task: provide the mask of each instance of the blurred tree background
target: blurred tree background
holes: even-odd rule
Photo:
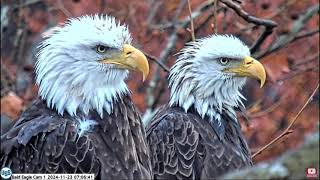
[[[133,44],[144,51],[150,61],[151,72],[147,80],[143,83],[134,79],[141,77],[134,73],[129,77],[128,81],[130,88],[133,92],[133,100],[138,105],[144,120],[148,120],[155,110],[160,106],[168,102],[167,71],[174,62],[176,53],[183,47],[185,43],[191,40],[190,15],[192,16],[196,38],[201,38],[216,32],[220,34],[233,34],[241,39],[250,46],[254,57],[260,60],[265,66],[267,73],[267,84],[260,90],[258,83],[250,79],[242,92],[247,99],[246,103],[247,109],[246,114],[239,114],[242,129],[248,140],[253,154],[266,144],[281,134],[289,125],[295,119],[296,121],[280,139],[254,158],[255,162],[275,158],[289,149],[295,149],[302,143],[306,135],[314,131],[318,131],[317,126],[319,122],[319,91],[315,89],[319,83],[319,4],[317,0],[190,0],[191,14],[188,7],[188,0],[61,0],[1,0],[1,129],[3,134],[6,127],[17,119],[21,113],[37,96],[37,87],[34,83],[34,66],[37,47],[43,36],[50,33],[50,28],[64,22],[67,18],[80,16],[86,14],[106,14],[114,16],[123,23],[128,25],[134,40]],[[315,94],[298,118],[294,118],[302,108],[314,90]]]

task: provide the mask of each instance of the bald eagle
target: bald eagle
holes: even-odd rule
[[[177,61],[170,70],[169,79],[169,86],[171,91],[169,104],[160,109],[146,127],[147,135],[147,141],[150,148],[150,154],[153,171],[155,179],[202,179],[215,178],[226,172],[252,165],[252,162],[249,149],[245,139],[241,131],[236,112],[239,107],[244,107],[241,99],[245,99],[240,92],[246,81],[246,77],[251,77],[259,79],[262,87],[265,82],[266,76],[265,70],[261,63],[251,57],[249,49],[244,43],[235,37],[230,35],[211,35],[211,36],[188,43],[180,52]]]
[[[96,179],[151,179],[151,167],[144,128],[137,110],[130,97],[130,93],[124,80],[128,77],[129,70],[137,70],[142,72],[144,79],[149,71],[149,66],[146,58],[142,52],[130,45],[132,39],[126,25],[122,25],[112,17],[95,15],[69,19],[62,27],[55,28],[53,34],[45,39],[39,47],[35,69],[36,81],[39,86],[39,98],[25,111],[15,124],[13,128],[1,137],[1,161],[2,167],[9,167],[13,173],[94,173]]]

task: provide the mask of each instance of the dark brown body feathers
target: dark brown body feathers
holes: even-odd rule
[[[145,140],[145,134],[141,120],[129,96],[123,98],[113,105],[113,113],[109,115],[105,112],[102,120],[96,112],[90,112],[88,116],[79,116],[87,119],[96,121],[98,123],[89,130],[79,137],[79,121],[68,115],[60,116],[53,110],[48,108],[44,102],[39,100],[26,110],[11,130],[1,137],[1,159],[2,167],[10,167],[13,173],[94,173],[97,179],[150,179],[152,174],[149,158],[149,154]]]
[[[230,171],[239,169],[243,167],[252,165],[249,149],[238,125],[228,119],[224,119],[226,122],[226,130],[224,139],[220,140],[207,120],[201,118],[196,112],[184,112],[182,108],[176,107],[166,107],[159,110],[152,121],[147,127],[147,139],[150,149],[150,154],[154,176],[155,179],[211,179]]]

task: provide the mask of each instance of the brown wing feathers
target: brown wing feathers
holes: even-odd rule
[[[202,119],[197,115],[190,113],[185,113],[181,108],[163,108],[155,117],[149,126],[147,126],[147,140],[150,147],[150,155],[155,179],[162,179],[173,178],[184,179],[188,178],[195,179],[204,179],[217,177],[222,174],[228,171],[238,169],[245,166],[251,165],[251,159],[246,145],[241,134],[234,134],[230,132],[235,130],[234,126],[227,127],[226,136],[231,136],[222,141],[220,140],[213,130],[209,123]],[[228,141],[230,139],[236,139],[238,140]]]
[[[130,97],[124,97],[120,103],[114,105],[114,113],[101,120],[97,114],[93,113],[87,118],[96,120],[98,124],[92,131],[85,133],[80,137],[78,133],[78,122],[70,116],[58,116],[54,110],[46,108],[45,104],[41,101],[37,102],[24,113],[20,119],[12,129],[1,137],[1,161],[2,167],[10,167],[13,172],[32,173],[94,173],[98,179],[102,178],[140,179],[151,179],[151,167],[149,159],[149,154],[144,137],[145,136],[141,120],[132,103]]]

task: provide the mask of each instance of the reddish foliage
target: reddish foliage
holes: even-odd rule
[[[19,117],[21,112],[22,112],[23,106],[23,100],[14,93],[13,92],[9,92],[8,95],[5,96],[1,98],[1,113],[4,113],[9,117],[13,119],[15,119]]]
[[[172,34],[172,28],[156,29],[154,25],[171,23],[182,1],[178,0],[153,1],[152,5],[149,1],[134,0],[130,1],[122,0],[115,1],[109,0],[95,0],[91,1],[79,0],[68,1],[56,0],[52,1],[47,0],[28,5],[26,5],[19,9],[9,11],[10,22],[2,39],[5,43],[1,51],[1,64],[5,65],[14,83],[20,72],[25,72],[30,76],[23,78],[27,82],[27,86],[16,92],[20,97],[11,94],[1,97],[1,112],[15,119],[19,116],[23,104],[28,105],[36,96],[37,88],[33,83],[32,63],[34,63],[33,48],[38,42],[42,33],[48,28],[64,22],[68,15],[77,16],[88,14],[104,13],[114,16],[122,22],[128,24],[133,36],[135,46],[152,55],[158,57],[167,44],[167,38]],[[296,66],[312,55],[319,52],[319,34],[304,38],[291,43],[280,50],[261,59],[267,70],[268,78],[266,86],[261,90],[254,81],[250,81],[243,92],[248,99],[248,112],[249,116],[261,115],[251,119],[251,124],[247,128],[243,123],[243,128],[253,152],[264,145],[281,133],[287,126],[302,106],[318,82],[318,69],[311,71],[305,68],[320,67],[316,57],[313,61]],[[271,44],[281,36],[289,33],[295,21],[305,13],[307,9],[319,2],[315,0],[305,1],[294,0],[262,1],[242,1],[242,7],[251,14],[261,18],[271,18],[279,24],[274,33],[264,41],[260,49],[261,53],[268,48]],[[289,149],[297,146],[303,139],[305,134],[313,130],[319,120],[319,109],[318,98],[314,99],[298,119],[300,119],[294,126],[292,133],[256,158],[255,161],[259,161],[272,158]],[[219,11],[217,21],[219,33],[231,33],[237,35],[248,44],[254,43],[262,30],[246,22],[229,8],[227,12]],[[128,81],[129,86],[132,91],[134,101],[143,113],[146,109],[146,88],[154,75],[157,68],[155,63],[150,62],[150,74],[146,81],[141,84],[141,76],[135,72],[131,74]],[[201,26],[196,32],[196,37],[203,37],[212,33],[213,18],[203,24],[210,13],[204,12],[200,17],[194,20],[195,27]],[[174,63],[175,56],[172,55],[182,48],[185,42],[190,40],[190,33],[181,27],[178,31],[178,39],[167,63],[169,67]],[[319,15],[315,14],[304,26],[301,33],[309,31],[319,27]],[[159,105],[166,103],[168,99],[168,91],[166,87],[164,92],[160,97]],[[189,16],[186,4],[177,20],[182,20]],[[205,1],[191,0],[193,11]],[[297,70],[302,71],[299,75],[279,81]],[[19,33],[25,33],[19,45],[14,45]],[[279,102],[279,105],[270,112],[264,113],[271,106]],[[149,14],[155,10],[154,18],[148,20]],[[161,70],[161,79],[165,79],[166,73]],[[280,10],[286,3],[288,8]],[[18,4],[7,3],[8,6],[13,6]],[[224,7],[220,2],[219,7]],[[7,80],[1,79],[2,83]]]

